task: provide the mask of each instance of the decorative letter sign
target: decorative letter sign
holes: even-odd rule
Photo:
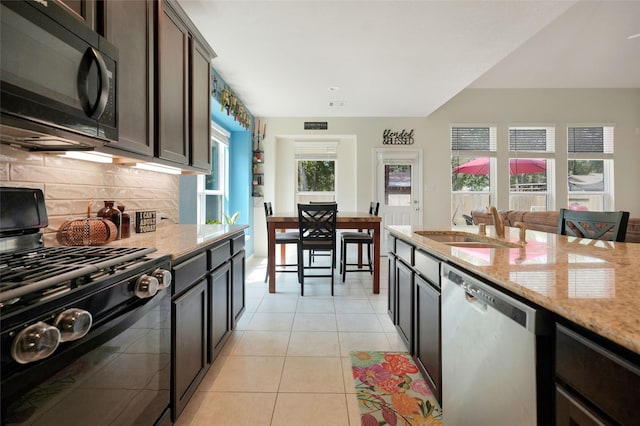
[[[408,132],[404,129],[399,132],[392,132],[391,129],[385,129],[383,133],[383,145],[410,145],[414,144],[414,130],[412,129]]]
[[[135,227],[136,233],[140,233],[151,232],[156,231],[156,211],[139,211],[135,213],[136,217],[136,222]]]

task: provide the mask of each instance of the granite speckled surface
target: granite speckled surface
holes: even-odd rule
[[[191,253],[230,236],[249,227],[248,225],[196,225],[163,223],[158,225],[156,231],[139,234],[132,230],[131,237],[111,242],[107,245],[115,247],[157,247],[157,254],[170,254],[172,262]],[[54,246],[58,245],[54,234],[50,234],[45,237],[45,246]]]
[[[443,258],[450,260],[506,289],[539,305],[636,353],[640,353],[640,243],[621,243],[583,239],[527,230],[525,247],[501,248],[463,247],[448,246],[413,232],[426,229],[407,226],[386,226],[391,233]],[[505,227],[505,240],[518,244],[518,228]],[[452,228],[477,234],[478,226]],[[487,237],[495,236],[493,226],[487,226]]]

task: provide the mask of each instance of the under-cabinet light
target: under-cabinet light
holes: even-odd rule
[[[70,158],[87,161],[101,163],[112,163],[113,159],[111,155],[97,152],[71,151],[67,151],[60,157]]]
[[[143,163],[136,163],[135,168],[170,174],[181,174],[182,172],[180,169],[168,166],[152,163],[145,162]]]

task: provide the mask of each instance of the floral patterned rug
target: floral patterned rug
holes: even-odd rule
[[[426,382],[409,354],[405,352],[385,352],[362,351],[350,353],[353,377],[361,416],[361,426],[368,426],[429,426],[442,424],[442,411]]]

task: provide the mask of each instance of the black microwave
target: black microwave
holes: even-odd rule
[[[90,149],[118,139],[117,86],[118,49],[55,2],[50,0],[3,1],[1,5],[0,112],[0,134],[2,142],[19,145],[34,150],[51,150]]]

